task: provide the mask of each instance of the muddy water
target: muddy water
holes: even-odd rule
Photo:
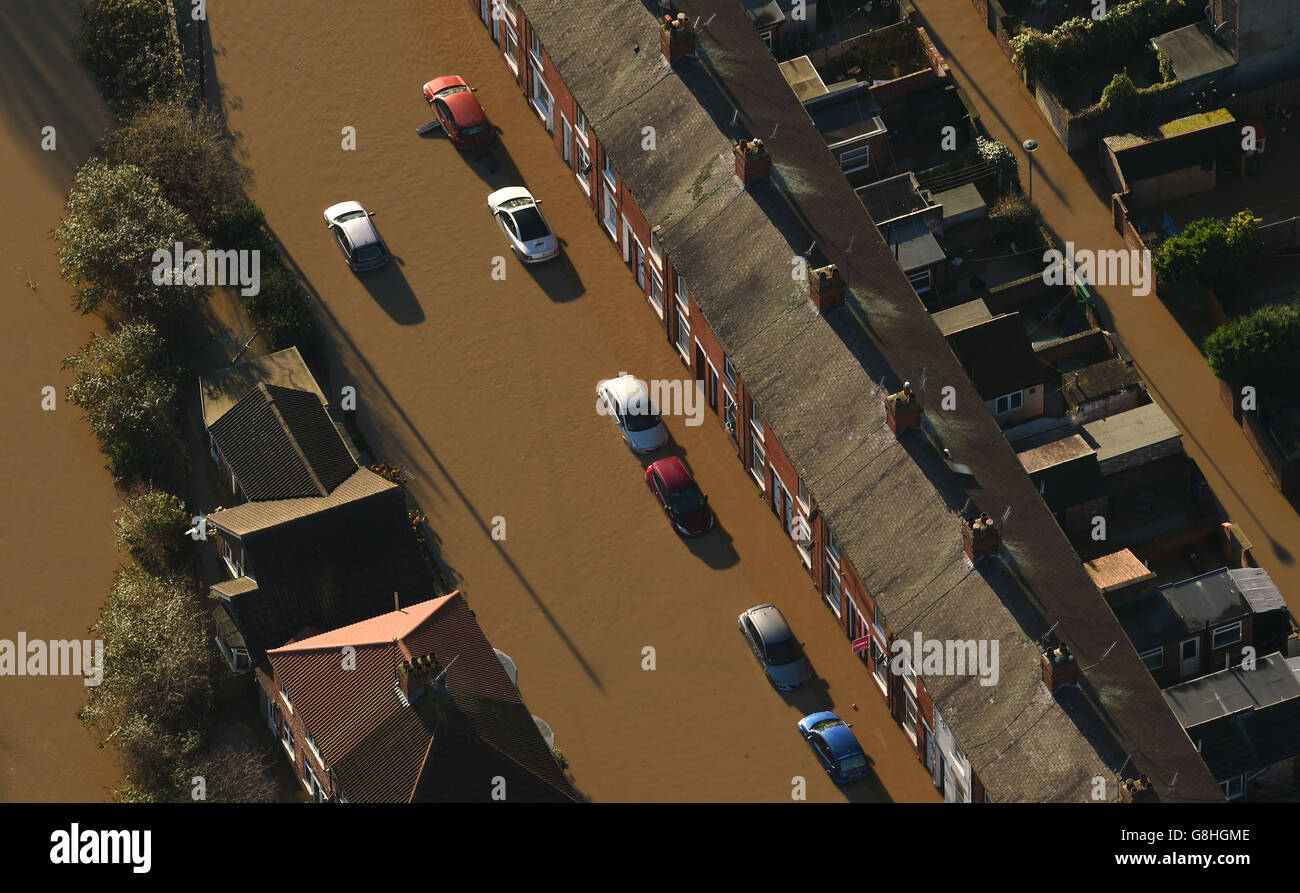
[[[99,325],[71,311],[71,291],[61,279],[49,230],[56,225],[75,166],[86,157],[108,120],[91,81],[74,62],[68,41],[76,26],[76,0],[16,0],[0,5],[0,167],[5,173],[0,195],[3,350],[0,354],[0,462],[4,469],[6,510],[0,514],[0,560],[6,572],[0,599],[0,639],[83,639],[105,598],[117,560],[110,521],[118,500],[87,423],[62,395],[71,377],[59,370],[60,360],[77,349]],[[120,768],[111,750],[100,749],[75,716],[87,692],[80,678],[0,676],[0,801],[102,801],[120,781]],[[57,389],[57,409],[42,411],[42,387]],[[41,151],[41,128],[55,127],[55,151]]]
[[[215,85],[271,225],[317,295],[336,353],[334,389],[356,386],[363,430],[376,454],[413,470],[416,491],[490,639],[515,659],[527,704],[553,727],[580,789],[597,800],[790,800],[793,777],[807,777],[809,799],[936,799],[932,784],[807,577],[788,538],[762,502],[713,415],[700,428],[669,420],[675,446],[711,498],[721,529],[689,545],[670,530],[642,480],[642,465],[594,409],[594,383],[623,369],[647,378],[682,378],[685,369],[652,321],[652,314],[467,3],[326,2],[307,7],[242,0],[209,4]],[[419,91],[427,79],[453,72],[475,84],[491,118],[504,130],[496,173],[463,159],[443,138],[421,139],[414,132],[431,117]],[[544,200],[546,214],[565,244],[565,260],[531,272],[510,257],[505,282],[491,279],[492,259],[508,251],[483,201],[491,189],[522,181]],[[769,688],[735,626],[739,611],[768,600],[779,604],[803,639],[822,682],[787,698]],[[829,783],[793,727],[803,712],[827,706],[850,718],[882,781],[842,792]],[[362,280],[348,272],[321,219],[323,207],[352,198],[367,205],[399,263]],[[340,131],[356,127],[356,151],[342,151]],[[490,536],[497,517],[505,521],[505,540]],[[642,669],[646,647],[654,648],[655,670]]]
[[[1198,349],[1154,293],[1138,296],[1120,286],[1099,288],[1118,332],[1157,401],[1182,432],[1184,448],[1197,464],[1226,512],[1254,544],[1254,557],[1280,587],[1293,613],[1300,611],[1300,514],[1266,478],[1262,464],[1217,396],[1217,384]],[[1092,183],[1057,140],[1039,114],[1035,104],[968,0],[915,0],[920,13],[959,83],[967,90],[993,136],[1015,147],[1032,137],[1040,144],[1034,155],[1034,201],[1057,236],[1087,250],[1125,248],[1111,221],[1110,191],[1094,164],[1088,164]]]

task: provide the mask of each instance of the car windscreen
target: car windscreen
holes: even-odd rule
[[[335,219],[336,224],[367,216],[365,210],[354,210],[342,214]]]
[[[484,123],[465,127],[460,131],[463,136],[472,136],[481,134],[487,132],[490,126],[489,124]]]
[[[359,262],[364,262],[376,260],[382,256],[383,250],[378,244],[368,244],[358,247],[355,253],[355,260]]]
[[[653,405],[639,399],[629,405],[622,414],[623,423],[627,430],[634,432],[649,430],[660,423],[660,418]]]
[[[454,85],[442,89],[435,93],[435,98],[444,98],[462,92],[469,92],[470,88],[464,85]]]
[[[803,656],[799,643],[793,637],[765,644],[765,650],[769,664],[782,665],[794,662]]]
[[[699,511],[704,505],[704,496],[697,486],[693,485],[685,489],[670,493],[670,501],[674,515],[683,515]]]
[[[865,754],[855,754],[855,755],[843,758],[839,762],[839,770],[841,774],[847,774],[855,772],[865,768],[867,764],[867,760]]]
[[[822,733],[829,729],[843,724],[843,721],[839,719],[825,719],[811,725],[810,730],[814,732]]]
[[[551,233],[540,213],[535,207],[529,206],[512,211],[519,233],[520,240],[525,242],[540,239]]]

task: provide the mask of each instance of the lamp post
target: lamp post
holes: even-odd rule
[[[1025,140],[1022,145],[1027,154],[1028,166],[1028,199],[1032,204],[1032,181],[1033,167],[1032,154],[1038,147],[1037,141],[1031,138]]]

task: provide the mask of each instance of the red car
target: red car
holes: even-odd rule
[[[648,485],[658,498],[674,527],[681,534],[688,537],[700,536],[713,528],[714,516],[707,503],[707,497],[701,491],[679,458],[674,456],[659,460],[648,466],[644,477]]]
[[[459,76],[447,76],[434,79],[424,85],[423,92],[442,128],[454,145],[461,149],[483,148],[495,139],[496,129],[488,120],[471,87]]]

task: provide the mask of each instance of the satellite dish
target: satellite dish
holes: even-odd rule
[[[555,737],[553,731],[547,722],[534,714],[532,717],[538,729],[550,750],[554,753],[555,749]]]
[[[509,655],[498,649],[494,648],[493,650],[510,680],[512,685],[517,688],[517,681],[518,673],[516,665]]]

